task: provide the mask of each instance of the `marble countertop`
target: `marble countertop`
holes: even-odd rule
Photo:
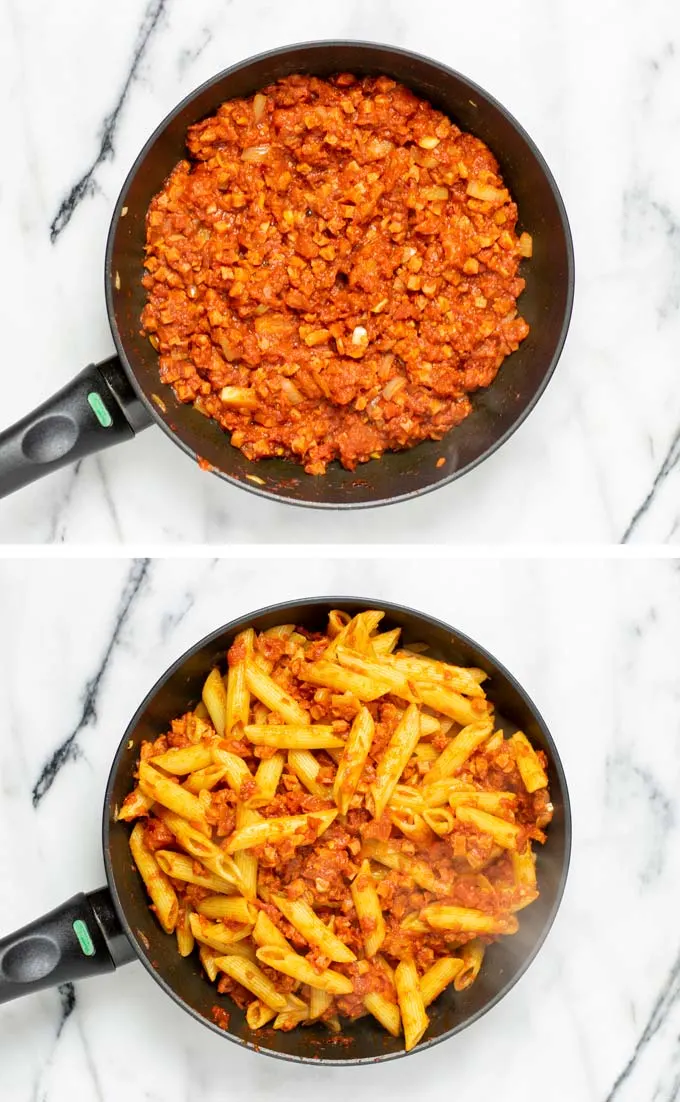
[[[680,28],[675,0],[540,4],[532,0],[486,0],[482,11],[443,0],[323,0],[191,0],[120,0],[116,4],[0,2],[0,94],[7,107],[4,136],[13,164],[2,180],[4,362],[13,382],[3,390],[2,422],[8,424],[64,384],[84,365],[112,353],[103,293],[103,253],[112,207],[130,165],[152,129],[179,99],[215,72],[260,50],[301,40],[339,36],[389,42],[431,55],[464,72],[499,97],[532,134],[553,169],[570,214],[577,256],[577,296],[570,334],[558,371],[535,412],[502,450],[458,483],[418,500],[378,511],[326,515],[257,499],[202,473],[156,429],[35,485],[0,503],[0,539],[4,542],[267,542],[336,542],[677,542],[680,537],[680,388],[677,384],[677,350],[680,343],[680,204],[674,143],[680,120]]]
[[[0,1007],[0,1098],[9,1102],[146,1099],[151,1102],[240,1098],[305,1102],[386,1097],[436,1102],[454,1095],[459,1102],[501,1097],[508,1102],[675,1102],[680,1088],[680,938],[678,927],[680,745],[677,662],[680,645],[680,571],[669,561],[550,562],[329,560],[321,564],[313,558],[285,560],[276,578],[252,560],[72,561],[0,563],[0,606],[15,632],[0,634],[0,932],[13,930],[76,892],[104,884],[100,836],[101,804],[110,762],[125,725],[150,685],[183,650],[219,624],[269,602],[312,594],[349,593],[406,603],[444,618],[488,647],[523,683],[552,729],[570,785],[574,825],[572,865],[563,905],[546,943],[528,972],[500,1005],[459,1036],[426,1052],[386,1065],[342,1070],[290,1065],[240,1050],[183,1014],[137,963],[112,974],[34,995]]]

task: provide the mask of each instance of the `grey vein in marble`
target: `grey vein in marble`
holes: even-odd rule
[[[72,730],[52,754],[44,766],[32,789],[32,805],[36,808],[50,789],[60,771],[67,762],[78,756],[80,750],[78,740],[81,732],[97,720],[97,699],[101,684],[123,628],[130,615],[136,599],[149,573],[151,560],[133,560],[126,582],[112,632],[101,662],[95,674],[86,684],[80,717]]]
[[[669,448],[655,477],[651,487],[644,500],[635,512],[624,533],[621,542],[625,544],[629,542],[637,527],[654,502],[656,496],[668,477],[680,461],[680,426],[672,438]]]
[[[168,0],[151,0],[146,10],[139,30],[131,64],[118,99],[113,109],[103,122],[99,149],[93,162],[71,189],[60,205],[50,227],[50,238],[53,245],[69,223],[75,211],[84,198],[91,194],[95,186],[95,174],[98,167],[114,154],[114,138],[121,113],[150,41],[167,6]]]
[[[680,1002],[680,952],[674,962],[667,978],[654,1004],[648,1019],[629,1060],[618,1076],[604,1102],[616,1102],[630,1080],[633,1087],[632,1097],[642,1102],[642,1097],[634,1087],[633,1080],[637,1068],[649,1045],[669,1020],[671,1015]],[[676,1102],[680,1088],[680,1069],[668,1092],[659,1080],[654,1096],[655,1102]],[[677,1046],[674,1055],[677,1057]]]

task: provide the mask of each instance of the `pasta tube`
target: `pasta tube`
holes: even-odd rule
[[[204,683],[202,693],[202,700],[218,735],[221,739],[225,735],[227,706],[227,691],[219,669],[213,668]]]
[[[395,971],[395,981],[400,1012],[403,1025],[406,1051],[409,1051],[417,1045],[428,1027],[429,1019],[425,1011],[416,968],[413,960],[401,960]]]
[[[285,996],[278,991],[273,983],[261,970],[256,964],[237,956],[218,956],[215,962],[218,968],[252,993],[263,1003],[274,1011],[279,1012],[286,1008],[287,1000]]]
[[[357,788],[373,740],[375,728],[373,718],[367,708],[363,707],[354,720],[339,762],[333,788],[333,796],[342,815],[346,814]]]
[[[191,822],[197,824],[203,834],[209,837],[210,830],[205,819],[203,806],[197,797],[172,780],[168,779],[147,763],[142,761],[139,766],[139,782],[143,792],[171,811]]]
[[[271,710],[281,716],[286,723],[301,726],[309,726],[309,713],[271,678],[249,661],[246,665],[246,683],[251,693]]]
[[[166,875],[161,869],[152,852],[147,846],[144,839],[145,826],[141,822],[136,824],[132,831],[129,843],[132,856],[155,908],[159,922],[166,933],[173,933],[178,919],[179,907],[176,893]]]
[[[306,814],[265,819],[235,831],[225,847],[225,853],[231,854],[239,850],[252,848],[265,844],[275,844],[285,838],[294,838],[299,835],[299,844],[305,843],[305,839],[311,832],[313,837],[318,837],[327,829],[338,814],[337,809],[326,811],[319,811]]]
[[[492,719],[484,718],[465,727],[455,736],[451,740],[446,748],[437,759],[424,777],[424,785],[428,786],[436,782],[451,776],[462,768],[467,760],[489,735],[493,728]]]
[[[548,778],[536,752],[527,738],[522,732],[517,732],[511,737],[510,742],[514,749],[517,766],[527,792],[532,793],[548,786]]]
[[[420,980],[420,989],[425,1008],[438,997],[444,989],[452,983],[465,966],[464,961],[458,957],[441,957],[424,973]]]
[[[348,963],[356,960],[356,955],[328,928],[307,903],[300,899],[296,900],[290,900],[279,895],[272,895],[271,900],[277,907],[288,921],[294,926],[310,945],[321,950],[331,961]]]
[[[319,974],[305,958],[290,950],[286,950],[278,946],[265,946],[258,949],[256,955],[261,962],[275,969],[312,987],[319,987],[334,995],[352,994],[353,985],[349,978],[328,968]]]
[[[342,748],[345,741],[335,733],[332,726],[315,725],[247,725],[244,734],[254,745],[271,747],[283,749],[304,749],[309,750],[329,748]]]
[[[386,935],[386,927],[378,894],[371,873],[369,861],[364,859],[357,875],[351,883],[351,891],[352,897],[362,933],[366,957],[373,957],[381,947]]]
[[[380,818],[420,737],[420,725],[418,707],[412,703],[406,710],[378,764],[375,782],[371,789],[374,801],[376,818]]]

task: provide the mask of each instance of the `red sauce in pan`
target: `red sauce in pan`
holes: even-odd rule
[[[519,261],[532,250],[529,235],[516,235],[517,210],[487,146],[388,77],[358,79],[345,73],[328,81],[308,76],[289,76],[247,100],[231,100],[187,132],[188,158],[177,165],[147,213],[144,328],[159,353],[160,377],[179,397],[219,423],[249,459],[286,456],[318,475],[336,458],[349,470],[389,449],[406,449],[427,438],[440,439],[471,412],[470,393],[491,383],[504,360],[528,334],[528,325],[517,313],[516,301],[525,284],[518,274]]]

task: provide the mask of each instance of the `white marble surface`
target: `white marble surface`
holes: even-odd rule
[[[676,0],[600,0],[596,3],[529,0],[486,0],[482,7],[436,0],[215,0],[118,0],[116,4],[0,0],[0,95],[5,106],[4,143],[12,158],[12,173],[4,172],[0,193],[3,242],[3,362],[13,381],[3,389],[1,422],[9,423],[55,390],[83,366],[112,352],[103,297],[103,254],[110,213],[128,168],[148,134],[178,99],[221,68],[265,48],[302,40],[336,36],[386,41],[437,57],[466,73],[498,96],[531,132],[556,175],[571,217],[577,253],[577,297],[570,337],[556,376],[532,417],[500,452],[460,482],[418,501],[367,513],[330,515],[264,502],[203,474],[155,428],[131,443],[55,475],[0,504],[0,539],[5,542],[90,541],[224,542],[309,541],[573,542],[674,541],[680,540],[680,388],[677,384],[677,351],[680,340],[680,210],[677,139],[680,118],[680,22]],[[70,220],[58,215],[63,202],[80,180],[83,193]]]
[[[286,561],[275,578],[251,561],[158,561],[149,567],[123,560],[0,563],[0,607],[15,631],[0,635],[0,932],[10,931],[81,889],[97,888],[104,880],[99,836],[101,804],[110,761],[126,723],[149,686],[184,649],[224,621],[272,601],[313,594],[350,593],[405,602],[445,618],[489,647],[521,681],[542,711],[560,749],[572,796],[575,847],[566,895],[552,932],[529,972],[497,1008],[455,1039],[405,1061],[353,1070],[288,1065],[238,1049],[184,1015],[136,963],[106,977],[77,983],[72,994],[47,991],[0,1008],[0,1098],[9,1102],[118,1102],[121,1098],[159,1102],[248,1098],[256,1102],[343,1102],[348,1097],[470,1101],[501,1097],[507,1102],[675,1102],[680,1089],[680,936],[677,920],[677,885],[680,878],[680,755],[677,656],[680,651],[680,573],[675,562],[455,562],[313,561]]]

